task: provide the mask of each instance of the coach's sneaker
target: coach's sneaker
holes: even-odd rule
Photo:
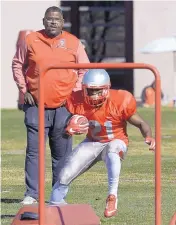
[[[37,200],[32,197],[28,196],[26,196],[22,202],[20,203],[24,205],[37,204],[38,203]]]
[[[111,194],[107,197],[106,202],[106,207],[104,212],[104,216],[107,217],[111,217],[115,215],[117,211],[117,197],[114,195]]]

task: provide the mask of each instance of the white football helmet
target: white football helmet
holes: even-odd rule
[[[90,69],[90,70],[86,72],[83,78],[82,85],[84,96],[86,103],[92,106],[97,106],[101,105],[105,102],[109,95],[110,83],[110,78],[107,72],[103,69]],[[92,89],[92,93],[91,95],[91,91]]]

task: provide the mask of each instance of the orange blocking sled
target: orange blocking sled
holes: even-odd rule
[[[176,225],[176,211],[175,213],[172,217],[170,222],[169,225]]]
[[[54,206],[49,206],[49,205],[45,207],[45,225],[100,225],[100,220],[98,216],[95,213],[90,205],[86,204],[66,204],[68,205]],[[11,225],[37,225],[39,224],[38,217],[38,205],[28,205],[30,206],[25,206],[21,208],[15,217]]]

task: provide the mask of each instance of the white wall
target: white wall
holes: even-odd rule
[[[134,58],[135,62],[143,62],[155,65],[159,70],[161,74],[163,92],[170,97],[173,95],[173,75],[176,75],[173,71],[173,53],[151,54],[148,55],[140,53],[140,49],[144,47],[149,42],[155,39],[176,34],[176,28],[175,24],[176,18],[176,1],[134,1]],[[2,1],[1,4],[1,67],[1,79],[2,83],[1,94],[2,99],[1,104],[1,108],[16,108],[18,95],[18,91],[12,76],[11,65],[12,59],[15,53],[15,46],[18,33],[20,30],[27,29],[37,30],[43,28],[42,19],[47,8],[53,5],[59,6],[59,0],[57,1]],[[135,70],[134,76],[135,96],[139,97],[144,86],[151,83],[153,80],[153,76],[151,72],[146,70]]]
[[[19,31],[25,29],[38,30],[43,29],[42,19],[47,8],[54,5],[59,7],[59,1],[2,1],[1,4],[1,83],[1,108],[16,108],[18,95],[18,90],[15,83],[13,79],[11,67],[12,59],[15,53],[15,46],[18,34]]]
[[[176,72],[174,72],[173,57],[173,53],[146,54],[139,53],[141,48],[142,48],[152,40],[173,35],[176,35],[176,28],[175,24],[176,18],[176,1],[135,1],[134,4],[134,62],[143,62],[151,64],[155,66],[159,71],[161,75],[162,89],[164,93],[170,98],[173,96],[173,77],[176,76]],[[146,70],[135,70],[135,74],[134,78],[135,82],[135,96],[139,97],[143,88],[146,84],[150,84],[154,78],[151,72]]]

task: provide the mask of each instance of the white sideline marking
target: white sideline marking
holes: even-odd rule
[[[12,154],[16,155],[25,154],[25,150],[1,150],[2,155],[3,154],[8,154],[6,155],[11,154]]]

